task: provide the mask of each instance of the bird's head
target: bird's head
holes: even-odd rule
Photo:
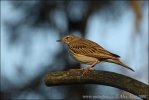
[[[62,42],[68,44],[79,39],[79,37],[72,35],[68,35],[56,41],[58,42]]]

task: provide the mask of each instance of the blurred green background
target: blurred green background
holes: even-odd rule
[[[105,95],[113,97],[114,96],[118,96],[123,94],[130,95],[130,94],[121,90],[114,88],[106,86],[100,85],[78,85],[60,86],[46,87],[43,81],[44,75],[48,72],[67,70],[74,68],[80,68],[80,66],[84,66],[86,65],[81,65],[72,58],[70,56],[66,48],[63,44],[57,43],[56,40],[64,36],[69,34],[73,34],[81,37],[89,39],[96,42],[106,49],[112,52],[121,56],[121,60],[130,67],[136,71],[134,72],[130,71],[117,65],[109,63],[103,63],[97,64],[95,68],[98,70],[105,70],[123,74],[136,79],[147,84],[148,84],[148,54],[149,50],[148,43],[148,0],[128,0],[124,1],[110,0],[101,1],[91,0],[85,1],[63,0],[65,1],[57,0],[35,0],[27,1],[23,0],[11,1],[6,1],[2,0],[1,3],[1,84],[0,97],[3,99],[53,99],[70,99],[68,100],[77,99],[83,99],[84,96],[94,96]]]

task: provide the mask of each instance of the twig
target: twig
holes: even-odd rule
[[[45,83],[47,86],[60,85],[64,85],[81,84],[94,84],[105,85],[115,87],[124,90],[133,94],[140,97],[140,98],[144,99],[144,100],[148,98],[149,88],[149,86],[143,83],[129,77],[119,74],[113,72],[92,70],[88,73],[90,74],[84,75],[82,77],[82,70],[78,69],[72,69],[74,70],[65,71],[51,72],[46,75],[44,79]]]

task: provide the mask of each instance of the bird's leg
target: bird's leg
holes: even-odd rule
[[[81,68],[83,69],[83,75],[85,75],[89,73],[89,70],[94,70],[94,65],[98,62],[94,62],[94,63],[90,65],[85,68]]]
[[[90,65],[85,68],[83,68],[83,75],[84,75],[88,74],[90,70],[93,66]]]

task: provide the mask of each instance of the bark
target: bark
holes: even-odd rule
[[[140,97],[141,98],[145,100],[148,98],[149,88],[149,86],[141,82],[127,76],[122,75],[117,73],[111,72],[106,71],[92,70],[86,75],[82,75],[82,70],[78,69],[71,69],[73,70],[66,71],[50,72],[45,76],[44,81],[47,86],[64,85],[82,84],[94,84],[110,86],[120,89],[124,90],[133,94]]]

